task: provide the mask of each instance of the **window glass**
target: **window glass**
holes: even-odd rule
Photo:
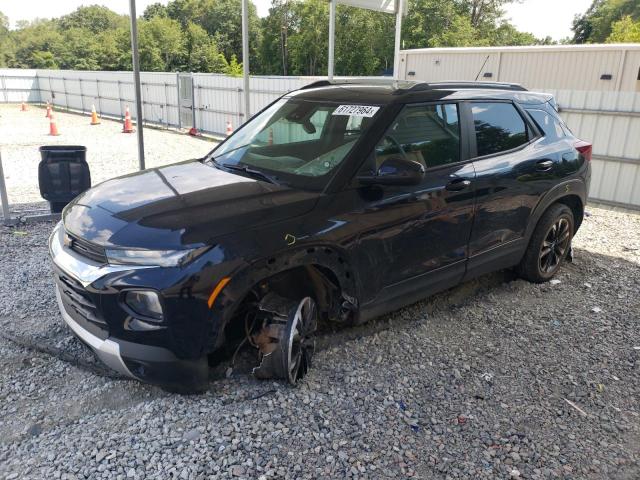
[[[537,109],[527,109],[527,111],[532,117],[536,123],[542,130],[544,132],[545,136],[552,140],[557,140],[566,136],[566,134],[559,120],[545,111]]]
[[[309,190],[319,190],[325,187],[332,173],[348,156],[360,138],[366,135],[381,107],[374,105],[339,105],[332,102],[313,101],[291,98],[282,98],[254,117],[232,136],[212,151],[209,158],[214,167],[224,168],[253,175],[257,174],[274,182]]]
[[[428,168],[460,161],[460,142],[458,109],[456,104],[406,106],[398,116],[375,149],[376,171],[385,159],[395,156],[419,162]]]
[[[528,142],[528,137],[526,124],[514,106],[509,103],[472,103],[472,113],[475,127],[478,157],[510,150]]]
[[[312,127],[307,124],[302,124],[283,117],[271,124],[268,129],[265,129],[256,136],[256,143],[275,145],[293,143],[319,139],[331,108],[326,107],[317,109],[308,119]]]

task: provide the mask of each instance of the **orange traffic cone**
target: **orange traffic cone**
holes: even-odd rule
[[[131,117],[128,106],[127,105],[125,112],[125,116],[123,128],[122,132],[125,133],[133,133],[134,131],[132,124]]]
[[[27,111],[27,107],[25,103],[23,101],[21,104],[21,111]]]
[[[58,136],[59,134],[55,121],[53,113],[51,111],[50,116],[50,124],[49,135],[52,136]]]
[[[226,136],[230,136],[233,132],[233,128],[230,120],[229,119],[226,123]]]
[[[51,106],[47,100],[46,113],[45,118],[51,118],[51,113],[52,111]]]
[[[95,107],[95,105],[92,105],[91,120],[91,125],[96,125],[100,124]]]

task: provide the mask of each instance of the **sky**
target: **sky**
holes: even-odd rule
[[[584,13],[593,0],[524,0],[523,3],[515,3],[508,6],[506,15],[519,30],[530,32],[541,38],[550,36],[554,39],[559,40],[572,34],[571,29],[572,20],[576,14]],[[18,0],[0,0],[0,10],[9,17],[12,27],[17,20],[57,17],[69,13],[82,5],[103,4],[120,13],[128,13],[129,0],[34,0],[30,1]],[[267,16],[271,0],[253,0],[260,16]],[[166,4],[169,0],[137,0],[136,5],[137,10],[140,15],[148,5],[159,1]]]

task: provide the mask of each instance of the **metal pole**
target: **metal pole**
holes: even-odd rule
[[[333,80],[334,74],[334,69],[335,33],[335,26],[336,4],[336,0],[330,0],[330,6],[329,29],[329,39],[328,62],[328,73],[327,75],[329,80]]]
[[[244,98],[245,100],[244,105],[245,123],[250,117],[250,94],[249,63],[249,32],[248,9],[248,0],[242,0],[242,47],[243,79]]]
[[[141,91],[139,57],[137,31],[137,17],[136,13],[135,0],[130,0],[131,35],[132,57],[134,84],[134,90],[136,109],[137,132],[138,146],[138,151],[139,167],[141,171],[145,169],[144,149],[143,128],[142,122],[143,120]]]
[[[4,222],[5,224],[9,224],[11,219],[9,209],[9,204],[8,200],[4,174],[2,165],[1,152],[0,153],[0,199],[2,210]]]
[[[400,73],[400,56],[401,40],[402,18],[404,6],[404,0],[396,0],[396,4],[397,8],[396,13],[395,41],[394,50],[394,63],[393,76],[394,80],[398,80]]]

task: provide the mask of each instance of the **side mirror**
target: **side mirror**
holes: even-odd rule
[[[390,157],[383,161],[375,175],[364,175],[357,178],[362,185],[417,185],[423,180],[425,173],[425,168],[421,163],[398,157]]]

